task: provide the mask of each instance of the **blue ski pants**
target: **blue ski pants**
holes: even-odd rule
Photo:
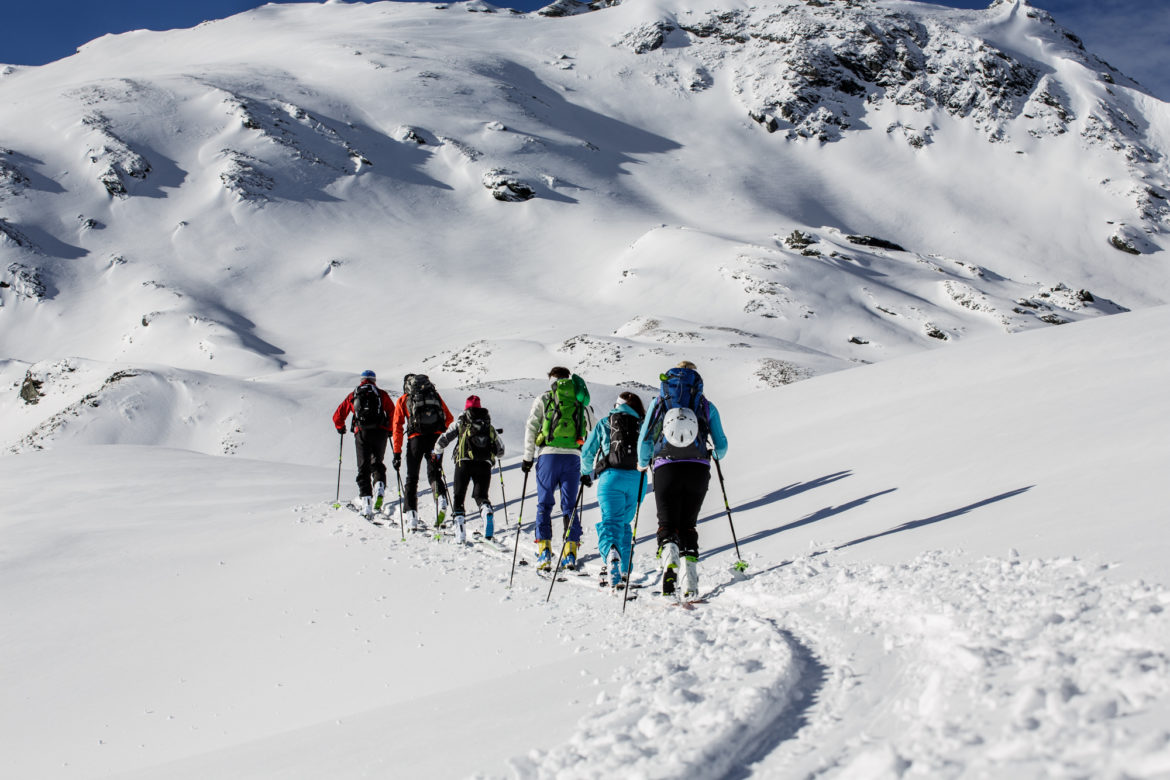
[[[580,519],[576,512],[576,505],[580,483],[580,456],[575,454],[549,453],[538,456],[535,466],[537,486],[537,508],[535,537],[537,541],[552,539],[551,517],[555,499],[555,492],[559,490],[561,511],[569,526],[568,541],[579,542],[581,537]]]
[[[635,516],[642,473],[635,469],[624,469],[608,468],[601,473],[597,482],[597,498],[600,506],[601,520],[596,524],[599,552],[603,561],[608,559],[610,548],[617,547],[621,559],[621,573],[629,574],[632,542],[631,522]]]

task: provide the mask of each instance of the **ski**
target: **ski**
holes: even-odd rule
[[[334,509],[346,509],[360,517],[372,525],[383,527],[389,522],[383,514],[375,513],[369,516],[363,515],[359,507],[351,501],[350,502],[336,503],[332,505]]]
[[[699,605],[708,603],[707,599],[703,597],[691,598],[691,599],[674,596],[665,596],[659,591],[652,591],[651,594],[654,598],[649,601],[664,608],[677,607],[686,610],[693,610]]]

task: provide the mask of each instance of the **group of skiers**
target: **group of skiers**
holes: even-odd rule
[[[553,562],[552,513],[558,497],[565,524],[560,566],[572,570],[578,567],[581,536],[579,491],[596,483],[601,519],[595,528],[610,584],[617,589],[629,578],[633,540],[631,525],[646,489],[647,471],[652,473],[658,523],[659,582],[662,595],[692,598],[698,596],[698,516],[710,482],[711,459],[723,459],[728,445],[717,408],[704,396],[702,379],[692,362],[683,361],[660,376],[660,390],[647,409],[636,392],[621,392],[611,410],[595,421],[585,380],[559,365],[548,372],[549,388],[534,400],[525,425],[522,467],[525,492],[529,475],[535,466],[537,505],[535,528],[538,570],[550,570]],[[343,437],[351,414],[358,468],[357,481],[362,514],[369,517],[384,504],[387,476],[384,458],[388,442],[393,444],[393,465],[403,497],[405,527],[415,530],[426,528],[418,513],[418,482],[423,461],[436,506],[435,527],[442,526],[451,508],[457,542],[466,542],[466,497],[469,486],[483,522],[483,536],[490,540],[494,534],[494,508],[488,496],[492,465],[504,455],[504,445],[478,395],[468,396],[460,418],[454,418],[432,382],[423,374],[406,374],[397,403],[377,385],[374,371],[363,371],[360,385],[341,402],[333,416],[334,427]],[[454,443],[453,506],[449,507],[442,465],[443,451]],[[404,485],[400,473],[405,438],[407,472]]]

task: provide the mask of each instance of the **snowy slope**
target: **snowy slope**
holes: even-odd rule
[[[1161,399],[1167,366],[1170,108],[1097,59],[1043,12],[1015,0],[968,12],[897,0],[839,2],[646,0],[594,10],[565,0],[566,16],[512,13],[483,4],[276,4],[189,30],[108,36],[47,67],[0,67],[0,610],[0,752],[14,777],[807,777],[1157,776],[1170,773],[1164,510],[1157,491],[1170,453]],[[338,439],[327,418],[366,367],[396,396],[402,373],[426,370],[452,406],[476,392],[504,430],[509,523],[521,510],[520,428],[550,365],[567,364],[587,378],[599,409],[625,388],[649,394],[660,372],[683,357],[698,363],[731,437],[726,487],[749,580],[731,580],[735,548],[717,488],[701,513],[702,571],[710,602],[689,613],[637,599],[627,611],[583,577],[560,583],[546,606],[547,583],[522,566],[511,589],[505,554],[409,538],[336,508]],[[650,582],[653,502],[640,516],[640,566]],[[353,494],[351,439],[342,445],[341,497]]]
[[[5,752],[18,777],[354,777],[393,774],[596,777],[613,773],[654,777],[922,776],[1160,776],[1170,765],[1164,727],[1169,679],[1165,515],[1157,486],[1170,463],[1166,415],[1150,414],[1170,371],[1163,344],[1170,331],[1170,309],[1159,309],[906,358],[720,402],[735,436],[725,469],[739,543],[752,577],[735,583],[728,569],[735,556],[718,490],[709,495],[701,523],[703,582],[711,601],[693,612],[657,607],[645,595],[626,609],[583,579],[558,584],[546,606],[547,583],[522,567],[510,590],[508,555],[410,537],[331,508],[336,470],[145,447],[65,448],[7,458],[2,478],[4,638]],[[651,567],[652,501],[640,520],[639,571]],[[506,468],[511,523],[519,512],[520,474],[511,458]]]

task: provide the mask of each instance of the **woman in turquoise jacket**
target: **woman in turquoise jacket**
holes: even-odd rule
[[[636,394],[626,391],[619,395],[615,408],[599,420],[590,433],[581,452],[582,485],[591,485],[593,475],[598,475],[597,494],[602,520],[596,524],[599,552],[606,561],[610,584],[616,588],[629,573],[632,542],[631,523],[637,509],[642,476],[637,467],[638,436],[645,413],[643,402]]]

